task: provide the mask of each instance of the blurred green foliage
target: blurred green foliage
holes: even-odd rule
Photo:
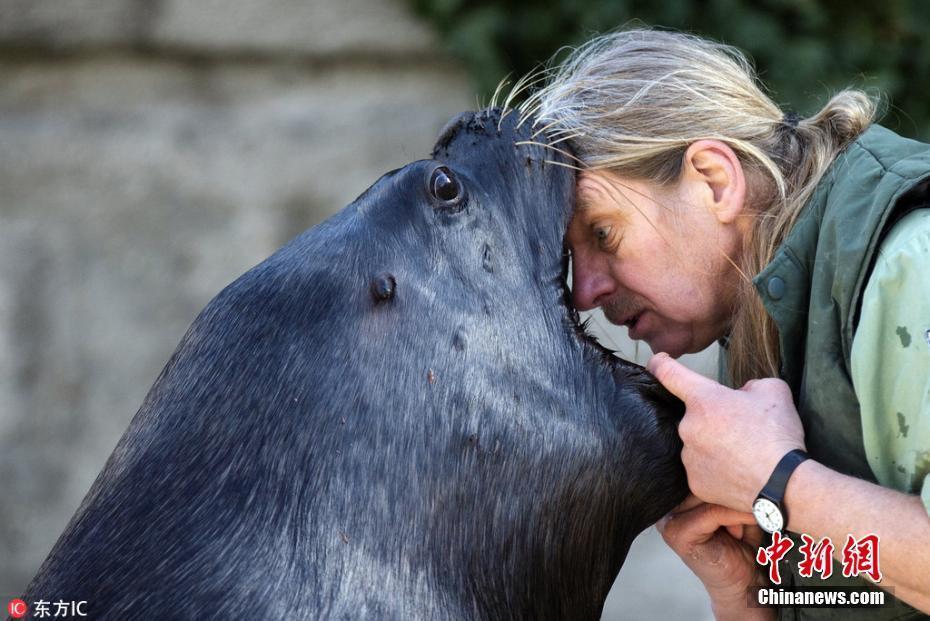
[[[563,46],[577,44],[597,34],[623,26],[656,26],[695,33],[736,46],[750,55],[776,103],[809,116],[817,110],[833,92],[849,85],[880,93],[888,104],[882,123],[905,135],[930,140],[930,0],[728,0],[543,0],[529,4],[512,0],[409,0],[416,12],[434,24],[449,52],[466,63],[485,102],[504,75],[520,76],[547,60]]]

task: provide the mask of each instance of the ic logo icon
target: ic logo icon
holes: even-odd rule
[[[12,618],[17,619],[24,617],[29,609],[26,602],[20,599],[13,599],[8,604],[7,611]]]

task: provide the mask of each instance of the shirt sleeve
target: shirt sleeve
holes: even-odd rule
[[[879,483],[884,486],[919,495],[930,516],[930,208],[922,208],[909,213],[893,226],[881,244],[876,262],[863,294],[860,320],[854,336],[851,353],[851,367],[853,386],[860,404],[863,438],[868,462]]]

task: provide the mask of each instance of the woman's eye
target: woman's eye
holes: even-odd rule
[[[613,225],[601,225],[593,227],[593,233],[599,247],[602,251],[613,251]]]

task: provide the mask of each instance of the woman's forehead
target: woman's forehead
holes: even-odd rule
[[[576,212],[585,213],[607,210],[625,213],[628,209],[635,208],[635,198],[642,193],[614,175],[603,171],[585,171],[579,175],[577,183],[576,206]]]
[[[601,204],[607,201],[615,201],[617,190],[612,187],[611,181],[604,173],[597,171],[586,171],[579,175],[577,183],[577,193],[578,209],[583,210],[588,210]]]

